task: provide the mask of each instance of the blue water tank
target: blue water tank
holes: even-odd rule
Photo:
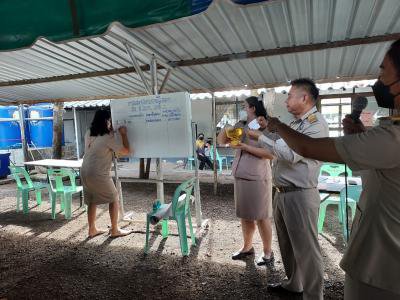
[[[52,147],[53,133],[53,122],[52,118],[47,120],[29,120],[29,127],[31,144],[37,148],[41,148]],[[28,118],[36,118],[53,117],[53,104],[40,104],[29,107]],[[64,145],[64,133],[62,139],[62,145]]]
[[[19,114],[17,106],[0,106],[0,118],[14,118],[16,121],[0,121],[0,149],[6,149],[14,147],[17,144],[21,144],[21,136],[19,122]]]
[[[9,167],[8,169],[10,162],[10,158],[9,160],[10,153],[0,153],[0,178],[4,178],[8,176],[7,175],[11,174],[10,173]]]
[[[0,106],[0,118],[13,118],[13,121],[0,121],[0,149],[21,148],[22,144],[21,139],[21,133],[19,123],[19,108],[16,106]],[[25,137],[28,144],[30,144],[30,140],[29,125],[27,119],[25,122]],[[27,118],[28,116],[28,109],[24,107],[24,117]]]

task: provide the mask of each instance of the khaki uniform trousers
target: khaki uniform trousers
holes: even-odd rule
[[[351,277],[347,274],[345,278],[344,299],[347,300],[400,300],[400,294],[396,294],[390,291],[385,290],[371,286]]]
[[[285,270],[288,279],[281,284],[288,290],[296,292],[303,292],[303,299],[323,299],[323,263],[318,238],[317,224],[319,211],[320,199],[319,193],[317,189],[307,189],[303,190],[283,193],[276,192],[274,199],[274,217],[280,249]]]

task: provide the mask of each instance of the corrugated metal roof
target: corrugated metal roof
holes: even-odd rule
[[[64,103],[64,107],[65,109],[76,108],[88,108],[105,107],[110,105],[110,100],[92,100],[90,101],[78,101],[66,102]]]
[[[166,62],[176,62],[238,53],[345,40],[400,32],[400,6],[398,0],[320,0],[316,1],[302,0],[291,1],[285,0],[242,6],[233,4],[229,1],[214,1],[208,10],[198,15],[169,22],[125,31],[117,26],[112,26],[106,35],[87,39],[70,41],[62,44],[55,44],[41,39],[30,49],[0,53],[0,83],[5,82],[75,74],[131,67],[131,62],[122,43],[114,38],[113,34],[124,37],[138,48],[144,49]],[[335,80],[339,78],[360,78],[377,76],[379,64],[390,42],[380,43],[273,56],[252,58],[174,68],[164,91],[169,92],[186,90],[192,92],[215,90],[243,87],[257,87],[279,85],[297,77],[309,77],[319,80]],[[14,86],[0,86],[0,101],[6,100],[17,101],[58,99],[72,100],[126,97],[146,93],[142,83],[137,73],[106,76]],[[149,57],[135,51],[142,66],[149,63]],[[167,70],[159,70],[158,82],[159,86]],[[150,72],[144,72],[146,77],[150,80]]]

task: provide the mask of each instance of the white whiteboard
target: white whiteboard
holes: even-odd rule
[[[110,103],[114,130],[123,125],[127,126],[129,142],[134,150],[133,157],[142,158],[165,158],[188,157],[193,155],[192,135],[191,124],[191,104],[189,94],[185,92],[138,97],[118,100],[112,100]]]

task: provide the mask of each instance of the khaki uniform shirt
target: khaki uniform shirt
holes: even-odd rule
[[[109,177],[113,159],[113,152],[118,153],[123,148],[122,144],[118,142],[114,134],[112,133],[101,136],[90,136],[90,130],[85,133],[85,151],[82,164],[81,173],[96,176],[105,176]]]
[[[271,136],[261,135],[258,140],[261,145],[269,150],[276,158],[273,162],[273,169],[272,171],[274,184],[277,186],[294,186],[304,188],[315,188],[318,184],[318,178],[321,164],[319,161],[305,158],[299,155],[291,149],[288,146],[282,138],[276,139],[276,135],[271,134]],[[299,119],[295,119],[290,123],[290,127],[299,132],[314,138],[328,137],[329,133],[328,125],[322,115],[317,111],[316,107],[314,107],[310,110]]]
[[[345,136],[335,139],[335,145],[339,154],[352,170],[362,170],[363,191],[358,204],[347,249],[341,262],[341,267],[353,278],[372,286],[400,294],[400,125],[381,125],[363,133]]]

